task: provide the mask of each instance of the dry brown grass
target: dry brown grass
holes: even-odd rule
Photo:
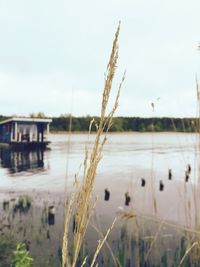
[[[121,87],[125,77],[124,75],[120,84],[118,91],[112,110],[106,115],[107,111],[107,107],[110,95],[112,84],[116,69],[118,57],[118,39],[120,28],[120,24],[119,24],[113,43],[112,49],[106,72],[101,109],[101,113],[99,125],[97,125],[97,131],[94,143],[90,151],[86,148],[85,152],[84,169],[83,178],[80,187],[77,181],[77,177],[75,177],[74,190],[71,194],[67,207],[64,229],[62,253],[62,267],[75,267],[77,262],[80,251],[91,216],[96,205],[96,200],[92,200],[94,183],[98,165],[102,157],[102,151],[107,139],[107,134],[112,124],[113,116],[118,106],[118,103]],[[73,236],[73,242],[72,249],[70,252],[69,236],[71,219],[74,218],[75,224],[75,230]],[[113,224],[104,237],[99,243],[92,262],[92,266],[95,264],[97,256],[109,233],[113,226]],[[86,264],[88,258],[85,258],[82,267]]]

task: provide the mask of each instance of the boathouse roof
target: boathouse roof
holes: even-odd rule
[[[11,122],[26,122],[41,123],[48,123],[52,122],[52,119],[35,118],[31,118],[19,117],[12,117],[14,118],[10,118],[6,120],[0,122],[0,125],[5,124]]]

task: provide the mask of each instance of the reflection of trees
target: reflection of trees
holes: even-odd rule
[[[2,167],[7,168],[8,168],[11,173],[15,173],[23,171],[33,171],[37,169],[43,169],[44,167],[44,150],[40,149],[40,150],[31,151],[27,150],[14,151],[11,149],[0,148],[0,159],[1,159],[0,163]]]

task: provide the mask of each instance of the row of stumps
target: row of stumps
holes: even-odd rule
[[[107,187],[104,191],[104,199],[105,201],[109,201],[110,197],[110,192]],[[127,206],[129,206],[131,199],[131,198],[128,192],[126,192],[125,195],[125,203],[123,203]]]
[[[188,182],[190,177],[191,171],[191,165],[189,164],[187,164],[185,172],[185,182]],[[164,185],[163,180],[160,180],[159,183],[159,191],[163,191],[164,189]],[[173,174],[172,176],[172,171],[170,168],[168,171],[168,180],[172,180]],[[146,180],[143,178],[141,178],[141,187],[145,187],[146,183]]]
[[[191,165],[189,164],[187,164],[185,174],[185,182],[188,182],[190,177],[191,171]],[[104,199],[105,201],[109,201],[110,197],[110,192],[107,187],[104,191]],[[125,203],[123,203],[127,206],[129,206],[131,199],[131,198],[128,192],[126,192],[125,195]],[[160,180],[159,183],[159,191],[164,191],[164,185],[163,180]],[[172,180],[173,175],[172,174],[172,169],[169,169],[168,172],[168,180]],[[141,178],[141,187],[145,187],[146,185],[146,180],[143,178]]]

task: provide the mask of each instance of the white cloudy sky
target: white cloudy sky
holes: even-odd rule
[[[36,0],[32,1],[22,0],[0,0],[0,114],[13,115],[27,115],[32,112],[37,112],[41,111],[48,115],[58,115],[62,113],[72,113],[76,115],[99,114],[101,96],[105,69],[118,21],[121,20],[120,46],[118,67],[113,89],[115,93],[124,70],[126,69],[127,73],[120,100],[120,106],[116,115],[131,116],[152,116],[150,103],[160,96],[160,101],[156,101],[154,116],[195,116],[196,112],[195,73],[200,77],[200,52],[197,48],[200,41],[200,0],[83,0]]]

